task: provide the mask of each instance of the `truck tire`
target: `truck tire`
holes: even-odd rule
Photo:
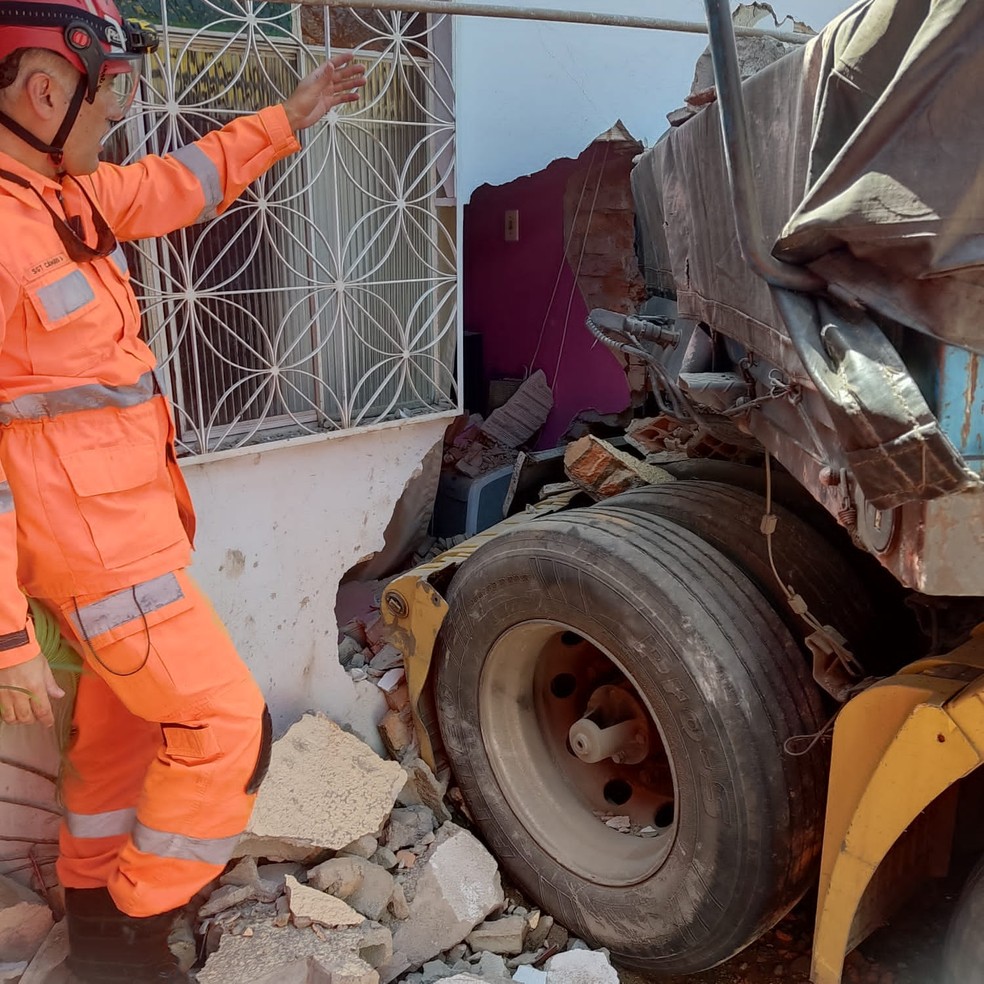
[[[820,698],[794,640],[769,603],[737,566],[694,534],[658,516],[593,507],[537,520],[493,539],[462,566],[447,592],[449,610],[435,650],[435,696],[441,731],[459,787],[480,832],[511,878],[548,913],[576,934],[611,951],[616,960],[660,976],[698,972],[726,960],[775,924],[811,885],[819,855],[828,759],[821,742],[798,758],[783,751],[787,738],[816,733],[825,719]],[[630,720],[632,736],[614,741],[612,756],[592,763],[574,752],[593,725],[602,730],[591,755]]]
[[[944,962],[947,984],[984,984],[984,857],[973,870],[961,894],[951,919],[944,950]]]
[[[876,653],[868,656],[873,672],[889,675],[905,665],[927,654],[929,641],[921,628],[915,611],[905,603],[909,593],[873,556],[854,544],[848,532],[810,494],[795,478],[774,464],[772,476],[772,495],[774,501],[826,540],[829,550],[839,554],[842,569],[850,569],[866,586],[866,597],[872,600],[871,612],[879,616],[870,618],[872,633],[876,627],[881,639]],[[766,490],[766,475],[764,467],[719,460],[698,458],[667,463],[660,466],[680,481],[718,483],[740,488],[765,498]]]
[[[874,616],[878,601],[866,582],[852,567],[846,557],[809,524],[785,508],[773,503],[772,510],[779,520],[773,538],[773,559],[784,584],[789,585],[805,600],[812,615],[823,625],[831,625],[846,638],[848,647],[870,674],[888,673],[899,656],[897,648],[886,644],[886,635],[893,629]],[[797,639],[803,639],[813,631],[791,608],[770,564],[767,540],[759,530],[767,501],[761,496],[741,488],[708,481],[682,481],[642,488],[605,500],[598,507],[605,510],[634,510],[662,516],[692,532],[727,556],[755,582]]]
[[[680,481],[695,481],[719,483],[737,487],[762,496],[766,495],[766,475],[764,467],[714,459],[695,458],[662,464],[659,466]],[[849,542],[848,535],[802,485],[776,463],[772,465],[772,491],[773,499],[811,524],[829,524]]]

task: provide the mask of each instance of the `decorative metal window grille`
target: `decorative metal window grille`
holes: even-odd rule
[[[457,287],[453,207],[454,117],[448,20],[400,13],[365,12],[226,0],[130,0],[126,12],[160,24],[162,44],[146,71],[139,102],[112,136],[111,157],[122,162],[168,152],[241,115],[286,98],[299,78],[325,58],[325,47],[350,49],[367,67],[367,85],[361,101],[335,111],[301,136],[302,150],[258,179],[223,216],[159,239],[129,245],[133,282],[143,312],[145,336],[161,362],[161,376],[175,404],[179,450],[196,454],[451,409],[456,405]]]

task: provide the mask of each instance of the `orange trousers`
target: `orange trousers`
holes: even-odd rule
[[[119,592],[68,599],[46,599],[48,606],[59,615],[63,632],[84,657],[63,784],[64,818],[57,869],[62,885],[73,888],[107,887],[120,910],[135,917],[155,915],[181,906],[223,870],[249,818],[257,789],[269,760],[270,728],[263,697],[211,605],[186,574],[180,570]]]

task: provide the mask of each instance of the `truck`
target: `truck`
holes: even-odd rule
[[[644,363],[659,418],[710,438],[708,455],[665,464],[666,481],[593,503],[573,491],[549,498],[389,583],[383,596],[383,614],[403,651],[422,756],[441,774],[452,774],[468,814],[515,884],[570,930],[656,978],[696,973],[727,960],[772,927],[813,887],[818,898],[812,969],[814,984],[838,984],[846,955],[926,878],[945,872],[957,831],[980,811],[978,767],[984,753],[984,376],[978,369],[984,346],[984,102],[975,93],[984,68],[984,10],[976,0],[861,0],[808,42],[741,83],[730,10],[724,0],[705,0],[717,99],[642,154],[632,173],[640,261],[650,298],[633,316],[593,311],[588,326],[604,344]],[[954,983],[984,982],[984,869],[977,867],[955,912],[947,943],[948,972]]]

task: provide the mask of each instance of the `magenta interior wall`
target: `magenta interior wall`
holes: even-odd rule
[[[577,412],[591,408],[603,413],[620,412],[630,402],[625,375],[611,354],[594,341],[584,326],[587,310],[564,253],[564,191],[568,180],[579,164],[574,160],[560,160],[538,173],[498,187],[484,186],[475,191],[464,212],[463,257],[463,305],[465,330],[482,333],[486,379],[521,376],[542,368],[554,393],[554,407],[538,445],[542,448],[555,446]],[[505,213],[510,208],[519,210],[519,242],[504,241]]]

